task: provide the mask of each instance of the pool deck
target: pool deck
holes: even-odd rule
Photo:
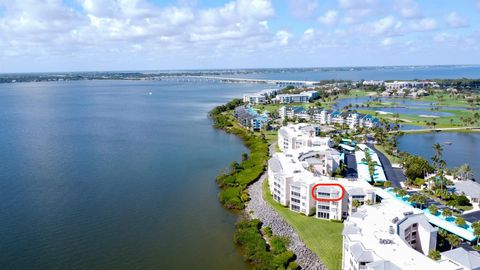
[[[467,228],[463,228],[455,224],[454,221],[448,221],[443,217],[439,214],[435,216],[430,213],[427,208],[423,210],[429,222],[458,236],[471,242],[475,241],[477,238],[473,233],[473,229],[470,227],[471,223],[467,221]],[[414,208],[409,202],[402,199],[392,193],[391,188],[383,190],[384,189],[377,188],[375,193],[379,196],[383,198],[394,198],[413,208]],[[454,218],[451,219],[454,220]]]

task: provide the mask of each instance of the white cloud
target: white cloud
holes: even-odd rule
[[[344,8],[345,9],[366,9],[375,4],[378,2],[375,0],[339,0],[340,7]]]
[[[397,35],[402,26],[402,22],[397,20],[395,17],[391,16],[387,16],[367,26],[367,31],[374,35]]]
[[[447,15],[446,20],[447,24],[451,27],[456,28],[468,27],[469,25],[468,21],[464,18],[460,16],[455,12],[452,12]]]
[[[437,29],[437,23],[436,19],[432,18],[425,18],[417,20],[411,22],[410,25],[410,30],[420,32],[429,31],[433,31]]]
[[[9,44],[3,46],[0,56],[19,51],[46,54],[63,50],[73,53],[91,51],[99,54],[103,52],[117,52],[135,50],[165,51],[169,49],[177,50],[207,47],[207,43],[220,47],[227,45],[240,47],[259,46],[263,43],[279,39],[277,33],[269,33],[268,22],[275,12],[270,0],[233,0],[219,7],[194,10],[191,3],[185,3],[178,6],[158,6],[147,0],[79,0],[81,12],[67,6],[62,0],[26,0],[22,1],[0,0],[4,10],[4,15],[0,15],[0,39],[9,40]],[[280,42],[288,42],[288,38],[283,35]]]
[[[316,10],[318,6],[318,0],[288,0],[288,5],[293,16],[298,19],[303,19],[308,18],[312,16]]]
[[[318,21],[325,25],[332,26],[336,24],[337,23],[338,13],[337,11],[333,10],[329,10],[323,15],[318,18]]]
[[[308,28],[310,29],[305,30],[302,37],[301,41],[307,41],[307,42],[312,40],[314,38],[315,34],[315,30],[312,28]]]
[[[399,13],[402,17],[407,19],[418,18],[422,16],[420,5],[414,0],[397,0],[395,4],[395,6]]]
[[[284,46],[288,45],[290,37],[291,38],[292,35],[289,32],[282,30],[278,31],[277,31],[276,35],[276,39],[278,43],[279,44],[283,46]]]
[[[381,45],[386,46],[390,46],[394,43],[393,39],[389,37],[390,38],[386,38],[382,40]]]

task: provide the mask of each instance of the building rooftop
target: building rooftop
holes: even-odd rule
[[[480,184],[474,181],[468,180],[464,181],[454,181],[455,191],[455,192],[460,194],[464,192],[466,196],[473,198],[480,198]]]
[[[421,210],[409,207],[392,198],[388,198],[376,205],[365,205],[359,208],[357,212],[349,217],[344,224],[343,236],[350,238],[352,252],[358,256],[370,256],[375,257],[375,263],[379,263],[384,266],[389,265],[384,269],[458,269],[454,264],[447,260],[435,261],[412,248],[395,232],[397,224],[401,223],[404,218],[411,216],[417,216],[421,221],[422,217],[430,228],[426,218]]]
[[[474,251],[468,251],[460,247],[461,248],[458,248],[441,253],[442,257],[443,258],[451,260],[460,265],[466,269],[479,270],[480,268],[480,255],[478,252]]]

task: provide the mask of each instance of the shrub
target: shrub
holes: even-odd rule
[[[438,211],[438,210],[437,206],[432,204],[432,206],[431,204],[428,208],[429,212],[433,215],[437,215]]]
[[[430,258],[437,261],[438,260],[441,258],[441,255],[439,251],[433,249],[429,251],[428,256]]]
[[[295,262],[290,262],[288,266],[287,270],[296,270],[300,269],[300,266]]]
[[[293,252],[289,251],[286,251],[274,257],[272,263],[273,269],[285,269],[289,264],[295,257]]]
[[[274,236],[270,238],[270,247],[272,252],[277,255],[286,251],[287,251],[287,247],[289,243],[289,239],[288,239],[284,237],[276,236]]]
[[[234,242],[242,248],[245,258],[253,265],[253,269],[271,270],[282,269],[298,269],[298,265],[293,262],[295,256],[292,251],[287,251],[288,239],[274,235],[270,240],[271,246],[270,252],[267,248],[267,245],[260,231],[261,227],[261,223],[257,218],[252,220],[245,220],[239,221],[236,225],[236,231],[234,235]],[[271,232],[270,228],[266,227],[262,229],[265,232]]]
[[[466,222],[464,218],[462,217],[457,217],[455,221],[455,222],[458,226],[463,227],[466,225]]]

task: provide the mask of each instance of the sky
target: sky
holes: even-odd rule
[[[0,0],[0,72],[44,72],[67,71],[197,69],[295,67],[315,67],[462,64],[480,64],[480,0],[226,0]]]

